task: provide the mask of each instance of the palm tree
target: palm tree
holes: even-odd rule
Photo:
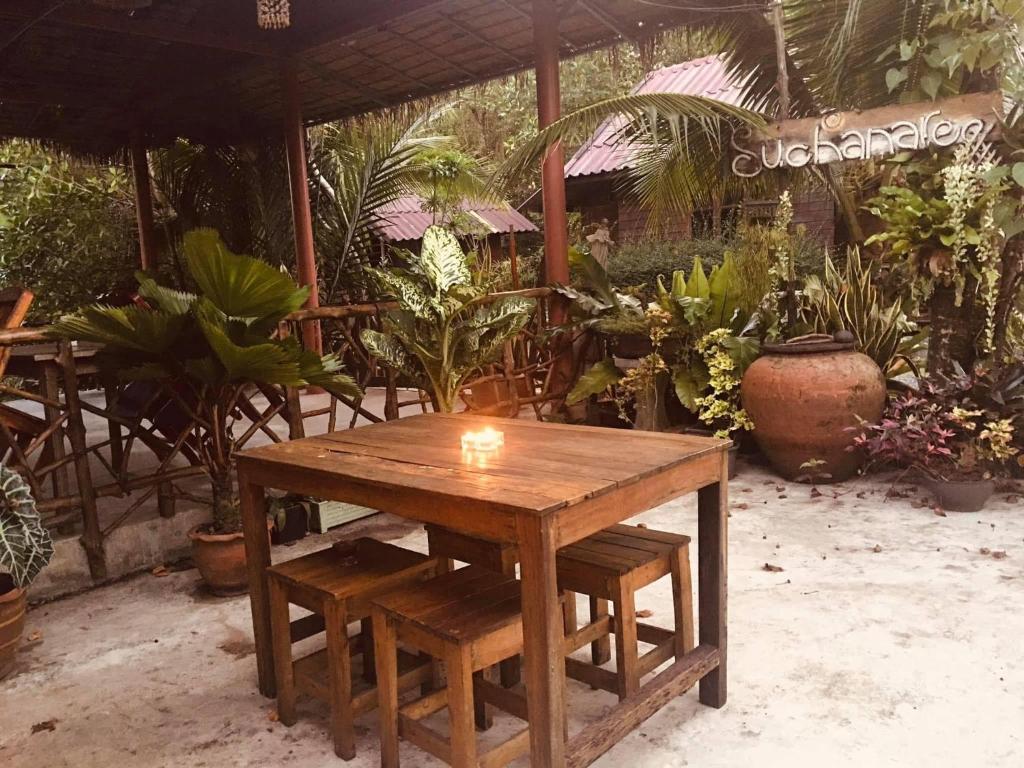
[[[314,137],[309,158],[312,183],[317,244],[325,287],[321,299],[323,303],[337,303],[353,299],[353,292],[362,288],[363,267],[378,260],[373,225],[381,219],[381,208],[405,195],[416,194],[446,210],[454,197],[456,204],[466,197],[487,198],[493,195],[479,161],[459,151],[453,137],[431,134],[427,129],[444,108],[430,111],[411,121],[394,115],[368,117],[362,120],[324,126]]]

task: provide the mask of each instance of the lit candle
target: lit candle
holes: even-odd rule
[[[504,444],[504,434],[490,427],[486,427],[478,432],[467,432],[462,435],[461,439],[461,443],[463,450],[470,451],[494,451]]]

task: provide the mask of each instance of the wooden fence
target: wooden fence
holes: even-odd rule
[[[95,582],[106,580],[108,574],[103,542],[155,496],[160,516],[173,516],[176,498],[209,503],[184,485],[186,480],[206,473],[193,447],[202,430],[177,387],[115,381],[92,367],[85,375],[74,344],[60,340],[49,364],[60,385],[35,391],[6,379],[0,385],[4,418],[0,418],[0,452],[4,461],[22,472],[37,498],[46,525],[64,533],[78,532]],[[387,303],[324,307],[296,312],[281,325],[281,334],[295,333],[299,323],[319,322],[326,350],[336,353],[363,388],[384,389],[383,416],[368,409],[362,400],[329,398],[327,405],[303,410],[302,393],[290,387],[252,386],[235,403],[236,449],[241,449],[258,435],[275,442],[306,436],[310,419],[327,416],[327,431],[354,426],[360,417],[372,422],[397,418],[409,409],[430,409],[428,393],[405,386],[397,374],[378,365],[358,339],[362,328],[380,328],[382,314],[395,306]],[[559,408],[564,400],[573,345],[567,334],[554,341],[545,333],[548,288],[494,294],[537,297],[537,311],[523,332],[505,345],[502,359],[468,383],[462,396],[468,410],[502,416],[517,416],[525,409],[539,420]],[[45,328],[0,331],[0,348],[54,343]],[[119,511],[103,508],[104,499],[127,499]],[[341,424],[342,407],[351,412]]]

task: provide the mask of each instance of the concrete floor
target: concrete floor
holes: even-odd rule
[[[811,494],[809,487],[780,482],[760,469],[745,466],[731,486],[729,703],[718,711],[699,706],[694,690],[673,701],[596,764],[713,768],[935,766],[1023,766],[1024,758],[1024,511],[1018,491],[1004,490],[984,513],[940,515],[921,502],[922,490],[885,501],[886,483],[863,480]],[[297,725],[289,729],[275,721],[273,704],[254,691],[255,670],[247,598],[215,599],[198,588],[196,571],[187,569],[161,578],[147,574],[32,609],[16,672],[0,684],[0,765],[10,768],[121,766],[294,766],[300,768],[341,765],[331,753],[323,706],[305,702]],[[284,559],[333,539],[367,533],[419,548],[424,536],[405,521],[380,516],[274,553]],[[695,498],[687,497],[638,517],[653,527],[687,532],[695,529]],[[569,682],[573,731],[597,717],[614,698]],[[640,593],[638,608],[654,612],[649,622],[671,622],[670,588],[665,582]],[[375,721],[371,714],[360,719],[356,768],[378,765]],[[438,764],[407,744],[401,750],[406,767]]]

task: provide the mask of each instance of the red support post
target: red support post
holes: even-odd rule
[[[547,283],[567,284],[569,280],[568,247],[568,233],[564,168],[564,150],[560,144],[552,148],[543,161],[542,172],[542,191],[545,246],[545,279]],[[557,121],[561,115],[559,68],[559,13],[555,0],[532,0],[538,116],[541,129]],[[567,301],[560,294],[550,300],[549,322],[556,326],[565,322],[568,314]],[[559,381],[556,386],[567,384],[571,376],[572,363],[570,350],[566,348],[560,356],[556,371]]]
[[[291,198],[298,277],[301,284],[310,287],[310,294],[305,306],[309,308],[319,307],[317,272],[315,260],[312,219],[308,183],[305,140],[306,134],[303,118],[297,73],[293,62],[288,61],[282,67],[282,87],[284,99],[284,127]],[[319,320],[302,322],[302,337],[305,348],[321,353],[322,349]]]
[[[142,270],[150,270],[156,267],[157,261],[151,183],[146,148],[141,132],[133,131],[130,138],[129,149],[133,175],[137,221],[140,249],[140,262]]]

